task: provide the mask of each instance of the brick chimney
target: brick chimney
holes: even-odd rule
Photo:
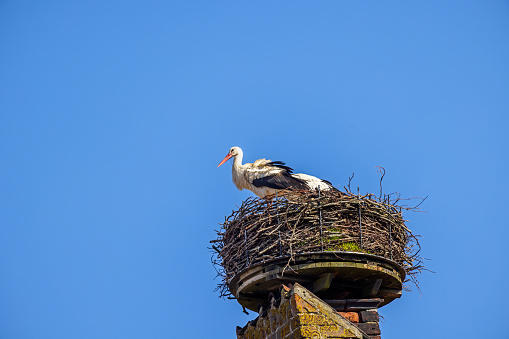
[[[261,338],[270,339],[322,338],[365,339],[380,339],[379,318],[377,308],[382,299],[366,299],[322,300],[302,286],[296,283],[295,285],[281,285],[280,290],[281,294],[280,299],[270,296],[269,304],[265,306],[260,305],[258,309],[259,315],[256,319],[247,323],[243,328],[237,326],[237,339],[257,339]]]

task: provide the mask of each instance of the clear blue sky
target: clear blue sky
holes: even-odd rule
[[[380,311],[386,320],[381,324],[383,338],[470,338],[476,338],[497,322],[495,315],[507,312],[504,292],[509,280],[507,268],[507,216],[509,121],[509,1],[494,1],[22,1],[0,1],[0,339],[179,338],[235,338],[235,329],[257,315],[244,315],[236,301],[218,299],[208,245],[220,223],[250,192],[238,192],[231,182],[230,164],[215,168],[231,146],[242,146],[247,162],[263,157],[284,161],[296,170],[328,179],[335,185],[343,188],[353,171],[361,192],[378,192],[377,166],[386,167],[385,191],[398,191],[404,196],[430,196],[421,207],[429,213],[406,214],[415,233],[422,234],[422,254],[435,274],[425,273],[420,277],[422,295],[414,290]]]

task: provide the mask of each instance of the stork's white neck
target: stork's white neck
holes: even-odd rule
[[[232,179],[236,187],[240,190],[247,188],[246,185],[243,174],[243,167],[242,163],[243,155],[242,151],[240,151],[234,157],[232,167]]]
[[[232,169],[236,167],[236,168],[240,168],[242,165],[243,156],[243,152],[239,149],[238,154],[235,156],[234,157],[233,162]]]

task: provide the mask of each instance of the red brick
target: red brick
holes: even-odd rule
[[[339,314],[351,322],[356,323],[360,322],[359,321],[359,314],[356,312],[338,312]]]

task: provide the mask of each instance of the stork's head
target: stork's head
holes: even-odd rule
[[[242,149],[239,147],[235,146],[230,149],[228,153],[225,157],[217,167],[221,166],[223,164],[228,160],[233,157],[235,157],[241,155],[242,155]]]

